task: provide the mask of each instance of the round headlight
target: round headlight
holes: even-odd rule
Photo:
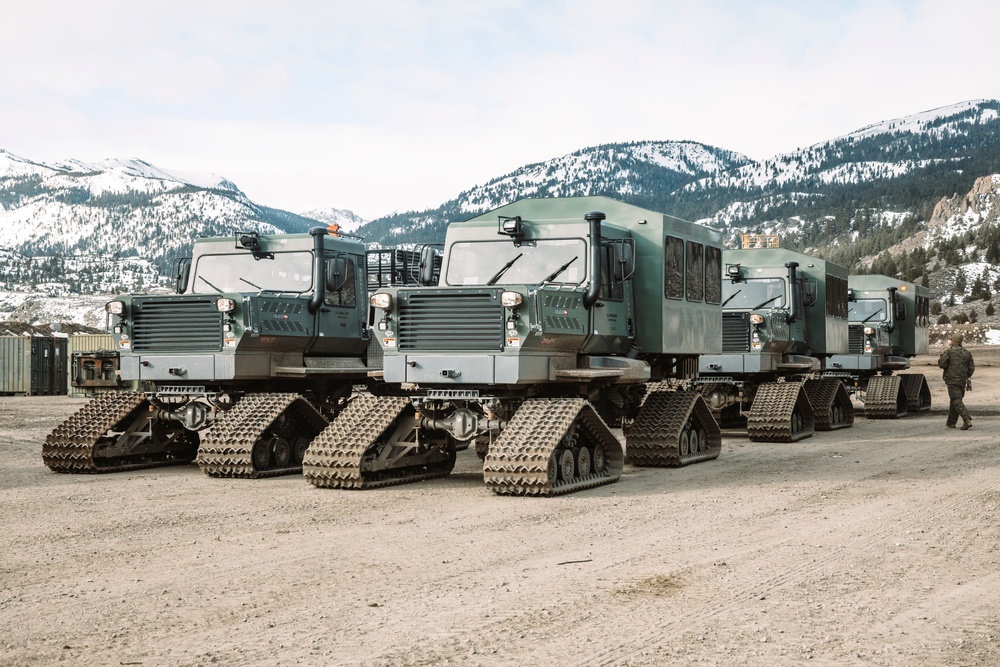
[[[869,335],[875,334],[874,333],[874,328],[869,326],[868,327],[864,327],[864,334]]]
[[[123,301],[114,300],[116,301],[111,301],[106,304],[106,311],[111,314],[122,315],[125,311],[125,305]]]
[[[370,298],[370,302],[373,307],[385,310],[389,309],[392,302],[391,295],[387,293],[376,293]]]
[[[235,301],[230,298],[219,298],[216,302],[217,310],[224,313],[233,311],[235,308]]]
[[[763,315],[755,313],[752,313],[749,319],[751,324],[761,324],[765,321]]]
[[[522,297],[520,293],[514,292],[506,291],[501,294],[501,302],[503,306],[510,307],[516,306],[522,304]]]

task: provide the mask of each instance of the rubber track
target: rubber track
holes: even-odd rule
[[[903,390],[907,398],[907,413],[915,413],[929,410],[931,406],[931,395],[929,387],[923,374],[900,374]]]
[[[751,441],[768,442],[791,442],[800,440],[813,435],[815,428],[815,417],[801,382],[772,382],[760,385],[755,394],[747,420],[747,428],[748,436]],[[792,420],[793,412],[797,407],[802,418],[802,430],[792,433]]]
[[[815,420],[815,430],[820,431],[827,431],[851,427],[855,417],[853,404],[842,381],[836,378],[821,378],[808,380],[804,384],[804,389],[814,412]],[[832,420],[832,412],[834,405],[840,406],[841,420],[835,424]]]
[[[196,460],[202,471],[211,477],[224,478],[257,478],[300,473],[302,468],[298,466],[260,471],[255,469],[252,460],[252,449],[255,443],[282,413],[288,411],[289,417],[295,419],[295,428],[308,437],[313,436],[325,427],[326,421],[313,406],[300,395],[293,393],[246,394],[202,435]]]
[[[623,466],[623,454],[621,444],[590,404],[585,399],[563,398],[559,399],[533,399],[524,401],[490,449],[484,462],[484,477],[487,487],[495,493],[502,495],[523,495],[548,496],[565,494],[614,482],[619,479]],[[574,426],[578,425],[580,439],[586,444],[604,445],[606,469],[568,480],[552,480],[549,471],[550,458],[558,451],[564,451],[559,445]]]
[[[721,431],[701,393],[685,391],[653,391],[648,394],[635,422],[626,434],[626,463],[639,466],[677,467],[718,458],[721,452]],[[691,421],[701,427],[707,437],[697,452],[682,455],[680,447],[680,437]]]
[[[307,481],[316,486],[324,488],[365,489],[406,483],[446,476],[452,468],[404,470],[393,471],[374,478],[366,478],[361,466],[366,452],[392,427],[409,403],[409,399],[402,397],[381,397],[363,394],[356,397],[327,428],[314,439],[306,452],[303,463],[303,473]]]
[[[116,465],[100,466],[95,462],[94,453],[98,442],[113,429],[143,407],[146,402],[143,393],[127,392],[104,392],[94,398],[73,415],[53,430],[44,443],[42,451],[43,462],[53,471],[63,473],[109,473],[190,463],[188,459],[148,460]]]
[[[901,376],[884,376],[878,375],[869,379],[865,394],[865,417],[871,419],[893,419],[907,416],[907,399],[902,384]]]

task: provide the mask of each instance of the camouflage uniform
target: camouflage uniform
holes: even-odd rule
[[[971,428],[971,419],[963,401],[967,383],[973,374],[975,369],[972,354],[962,346],[960,338],[956,337],[952,341],[952,345],[941,354],[938,361],[939,368],[944,369],[943,378],[948,390],[950,402],[946,426],[954,428],[960,415],[963,420],[962,430]]]

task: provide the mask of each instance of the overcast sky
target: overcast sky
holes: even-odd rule
[[[845,134],[868,124],[977,98],[1000,98],[997,37],[1000,5],[996,0],[876,1],[631,0],[418,2],[260,1],[85,2],[59,1],[5,3],[0,31],[0,148],[32,160],[140,158],[167,170],[214,173],[227,177],[259,203],[296,212],[325,207],[349,208],[365,218],[435,207],[464,190],[525,165],[603,143],[640,140],[694,140],[762,159]]]

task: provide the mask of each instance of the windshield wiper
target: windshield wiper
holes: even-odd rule
[[[578,256],[574,256],[573,258],[561,266],[556,270],[545,278],[542,283],[553,281],[556,277],[566,270],[572,263],[578,259]]]
[[[217,291],[219,293],[223,293],[223,290],[222,290],[218,287],[206,279],[202,276],[198,275],[199,279],[201,280]]]
[[[874,312],[863,320],[862,321],[861,323],[864,324],[876,315],[882,311],[882,308],[880,308]]]
[[[740,293],[741,293],[742,289],[739,289],[735,292],[724,301],[721,305],[721,307],[725,307],[728,303]]]
[[[240,277],[239,280],[246,283],[251,286],[259,290],[259,291],[263,291],[262,287],[244,278]]]
[[[521,253],[515,257],[505,264],[485,285],[494,285],[513,264],[524,255]]]
[[[782,297],[783,295],[780,294],[768,299],[762,303],[752,309],[755,310],[759,309]]]

